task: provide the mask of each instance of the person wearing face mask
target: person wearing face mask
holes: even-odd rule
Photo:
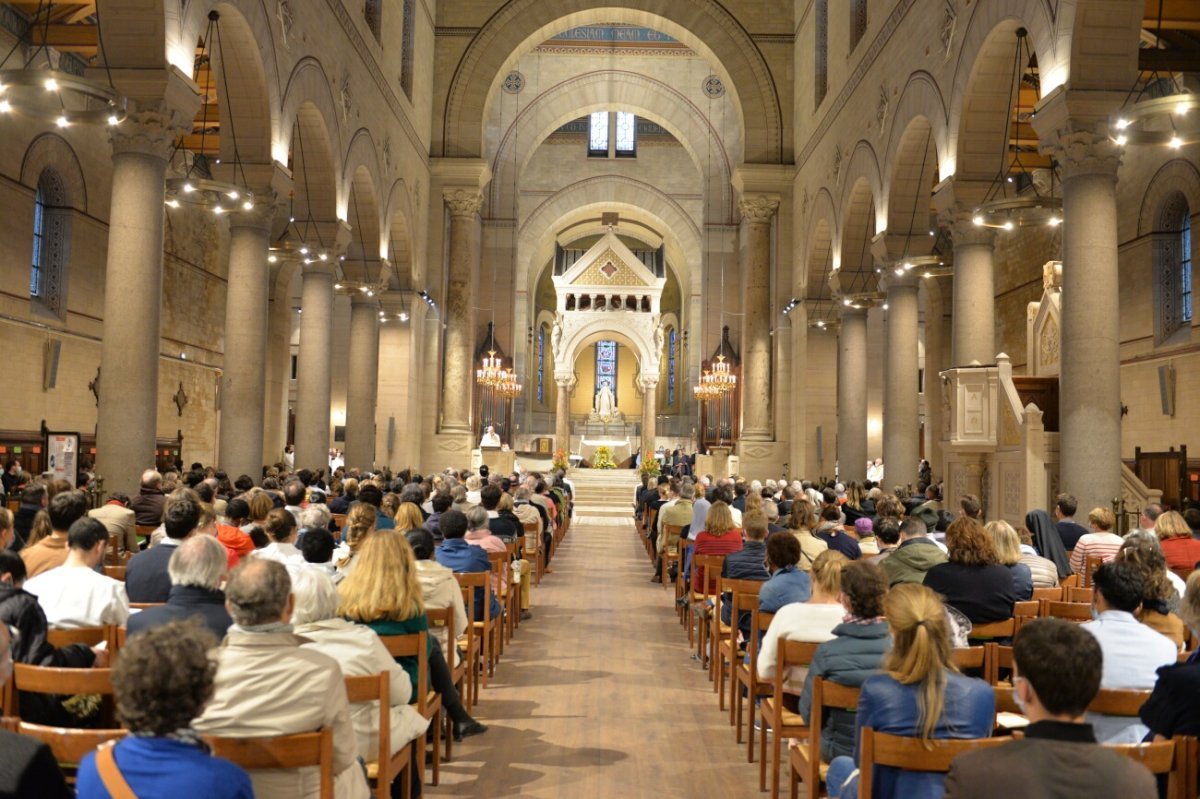
[[[999,799],[1029,794],[1031,786],[1036,786],[1035,797],[1157,797],[1154,778],[1146,767],[1098,744],[1091,726],[1084,721],[1085,710],[1100,688],[1103,656],[1099,643],[1078,626],[1060,619],[1048,618],[1034,620],[1021,628],[1014,640],[1013,696],[1030,722],[1022,739],[994,748],[974,751],[955,758],[945,781],[945,798]]]

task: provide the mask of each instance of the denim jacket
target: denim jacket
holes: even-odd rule
[[[808,573],[793,566],[787,566],[775,572],[762,586],[759,596],[759,611],[773,613],[788,604],[808,601],[811,596],[811,579]]]

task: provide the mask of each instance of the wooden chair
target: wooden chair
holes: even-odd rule
[[[782,752],[782,739],[787,738],[801,738],[810,732],[802,716],[785,709],[784,700],[786,674],[791,667],[808,666],[812,662],[818,643],[792,641],[781,638],[778,642],[775,673],[771,682],[772,695],[762,699],[760,706],[760,716],[770,727],[770,736],[772,744],[772,797],[778,797]],[[765,777],[760,766],[760,789],[765,789]],[[767,733],[763,730],[760,746],[765,749]],[[765,751],[760,751],[760,760],[765,764]]]
[[[82,644],[92,647],[105,644],[111,654],[115,655],[117,650],[116,631],[116,625],[101,625],[97,626],[65,629],[57,628],[49,628],[47,632],[47,641],[53,648],[59,648],[75,644]]]
[[[686,599],[688,592],[688,575],[684,570],[689,561],[691,552],[695,542],[690,539],[680,539],[681,548],[678,568],[675,583],[675,598],[677,614],[681,625],[686,627],[688,617]]]
[[[1105,689],[1101,688],[1088,706],[1088,711],[1111,716],[1137,718],[1142,706],[1149,698],[1152,690],[1122,689]]]
[[[749,713],[747,724],[747,754],[748,762],[753,762],[755,731],[754,726],[758,709],[758,699],[772,696],[773,688],[772,682],[760,680],[757,675],[757,664],[762,636],[774,618],[775,613],[763,611],[758,607],[758,596],[756,592],[749,609],[751,623],[750,636],[746,644],[746,660],[738,659],[734,665],[732,702],[736,703],[734,721],[738,728],[738,739],[739,743],[743,715],[741,707],[743,699],[741,687],[745,686],[747,692]],[[765,746],[767,735],[759,735],[760,745],[760,772],[762,772],[766,756]],[[762,784],[766,774],[760,774],[760,789],[766,790]]]
[[[55,727],[31,723],[17,720],[16,727],[12,731],[35,738],[49,747],[69,784],[74,785],[77,769],[84,756],[109,742],[116,742],[128,735],[127,730],[117,728],[95,729],[82,729]]]
[[[526,557],[533,557],[534,571],[533,577],[535,585],[539,586],[544,572],[544,559],[543,555],[540,528],[540,522],[525,522],[523,526],[525,537],[525,549]]]
[[[401,778],[411,765],[413,742],[408,742],[398,751],[393,754],[391,744],[390,679],[386,671],[376,675],[353,677],[344,677],[348,701],[354,703],[375,701],[379,702],[378,741],[379,747],[375,759],[366,763],[368,781],[374,785],[377,799],[390,799],[390,787],[394,779]],[[411,796],[411,781],[406,779],[403,788],[403,796],[407,799]]]
[[[320,799],[333,799],[333,736],[331,728],[324,728],[318,731],[283,736],[254,738],[240,738],[213,736],[203,736],[214,756],[226,759],[246,770],[273,769],[295,769],[315,766],[319,768]]]
[[[105,575],[113,579],[123,582],[125,581],[126,573],[126,565],[104,565],[104,571]]]
[[[1032,601],[1038,601],[1045,599],[1056,601],[1061,601],[1064,589],[1061,585],[1053,587],[1037,587],[1033,588]]]
[[[662,534],[669,543],[671,536],[675,536],[676,544],[673,553],[670,547],[665,546],[661,563],[661,580],[664,591],[670,583],[668,579],[670,563],[675,563],[677,568],[677,574],[683,569],[683,549],[680,535],[683,529],[682,525],[663,524]]]
[[[1058,602],[1046,600],[1042,600],[1039,616],[1065,619],[1074,623],[1081,623],[1092,620],[1090,603],[1074,602]]]
[[[331,514],[333,523],[337,530],[342,530],[345,525],[347,514]]]
[[[1060,586],[1064,589],[1079,586],[1079,575],[1075,574],[1072,574],[1060,580]],[[1069,556],[1072,553],[1068,551],[1066,554]]]
[[[1088,588],[1069,587],[1064,589],[1063,602],[1086,603],[1091,603],[1093,596],[1093,588]]]
[[[497,662],[503,654],[505,644],[512,636],[514,615],[512,601],[516,592],[512,591],[510,560],[507,552],[488,552],[496,595],[504,611],[504,616],[500,620],[500,632],[497,643],[498,647],[497,656]]]
[[[730,704],[730,725],[738,723],[737,742],[741,744],[740,713],[735,713],[733,698],[737,684],[736,665],[745,654],[739,645],[738,619],[742,613],[757,609],[758,592],[762,585],[761,581],[722,578],[720,582],[720,603],[713,609],[714,628],[720,635],[715,651],[716,660],[716,684],[714,688],[719,693],[719,709],[725,711],[725,692],[726,676],[728,672]],[[727,625],[720,619],[724,609],[726,594],[730,594],[731,623]]]
[[[1189,736],[1177,736],[1168,740],[1149,743],[1125,744],[1111,744],[1105,746],[1139,763],[1156,775],[1167,775],[1168,779],[1166,798],[1171,799],[1187,799],[1195,796],[1197,749],[1197,738]]]
[[[1011,688],[1011,682],[1007,680],[1001,684],[1000,677],[1001,669],[1011,671],[1013,664],[1013,647],[1009,645],[1002,645],[990,642],[986,646],[987,651],[985,659],[987,667],[983,678],[990,684],[994,686],[1001,685]]]
[[[923,742],[920,738],[900,736],[876,732],[870,726],[861,729],[860,754],[859,799],[868,799],[872,796],[874,767],[879,766],[888,766],[910,771],[947,773],[954,758],[969,751],[1003,745],[1012,739],[1005,737],[970,739],[937,739]]]
[[[716,589],[723,566],[725,555],[693,555],[689,584],[690,588],[688,596],[689,613],[697,618],[695,642],[697,655],[703,664],[711,663],[708,650],[709,626],[697,611],[697,604],[713,599],[715,607]],[[689,644],[693,643],[692,626],[689,621]],[[702,569],[705,576],[702,582],[699,576]],[[713,672],[710,666],[710,678]],[[707,585],[699,585],[704,581]]]
[[[117,726],[113,718],[113,691],[110,668],[73,668],[45,667],[14,663],[10,694],[6,700],[6,715],[20,716],[19,697],[21,692],[56,695],[99,694],[103,700],[98,721],[101,726],[114,730]]]
[[[1016,628],[1016,618],[1012,618],[995,622],[972,625],[974,626],[970,634],[970,640],[993,638],[1010,638],[1015,634]]]
[[[476,602],[476,596],[482,588],[483,614],[482,621],[473,621],[476,617],[474,613],[469,613],[468,617],[476,635],[479,639],[480,667],[480,675],[483,688],[487,687],[489,677],[493,674],[497,658],[497,620],[491,616],[490,587],[490,572],[456,573],[455,577],[461,587],[470,589],[472,603]]]
[[[1103,556],[1088,556],[1085,561],[1085,568],[1080,580],[1080,586],[1086,588],[1092,587],[1093,583],[1093,573],[1104,561]]]
[[[951,660],[960,671],[968,669],[980,669],[985,678],[989,671],[989,664],[987,658],[987,645],[982,645],[963,647],[956,647],[951,650]]]
[[[444,648],[444,656],[453,682],[465,707],[467,703],[466,695],[464,691],[467,671],[465,658],[458,657],[457,646],[457,634],[454,624],[454,614],[451,608],[434,609],[426,608],[426,614],[430,630],[445,628],[448,646]],[[446,722],[445,749],[444,757],[447,761],[451,758],[453,736],[449,728],[450,724],[447,716]]]
[[[818,798],[828,767],[821,759],[821,743],[822,731],[827,709],[857,710],[860,688],[841,685],[815,676],[812,685],[809,738],[807,742],[796,743],[790,748],[789,759],[791,768],[790,793],[792,799],[796,799],[798,792],[798,783],[802,780],[808,787],[808,796]],[[772,799],[778,799],[778,779],[773,786]],[[760,790],[764,788],[760,778]]]
[[[651,541],[650,533],[655,529],[656,521],[658,513],[658,509],[648,509],[644,515],[643,543],[649,558],[653,564],[656,557],[656,553],[655,548]]]
[[[128,606],[132,609],[137,609],[142,610],[155,607],[160,607],[166,603],[154,602],[142,603],[130,602]]]
[[[460,661],[465,672],[466,691],[463,695],[464,706],[469,710],[477,703],[480,676],[482,665],[480,640],[473,622],[476,610],[475,590],[460,586],[467,620],[465,630],[461,633],[458,643],[464,653]]]
[[[402,635],[379,635],[380,639],[393,658],[406,657],[416,657],[418,665],[418,677],[413,704],[421,715],[429,720],[434,730],[440,730],[442,703],[440,694],[432,690],[429,682],[428,651],[428,631],[421,632]],[[435,741],[432,751],[432,777],[431,784],[438,785],[440,778],[440,749]],[[425,760],[425,735],[417,737],[417,761],[423,780]]]

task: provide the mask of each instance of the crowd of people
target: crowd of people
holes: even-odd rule
[[[996,707],[992,685],[955,667],[952,649],[982,641],[971,634],[976,627],[1013,619],[1016,603],[1032,599],[1035,589],[1076,583],[1086,573],[1092,586],[1091,619],[1081,624],[1050,617],[1023,621],[1014,637],[999,640],[1014,647],[1013,695],[1030,722],[1021,741],[965,756],[945,775],[876,768],[872,795],[885,797],[1012,796],[1034,783],[1050,787],[1033,795],[1157,796],[1149,771],[1101,746],[1200,734],[1200,650],[1184,655],[1186,643],[1200,636],[1200,512],[1188,509],[1183,514],[1152,504],[1143,509],[1137,528],[1119,536],[1111,509],[1091,509],[1085,526],[1075,521],[1079,506],[1073,495],[1059,494],[1051,511],[1032,509],[1019,529],[1003,520],[988,521],[979,498],[969,494],[947,504],[938,485],[886,490],[880,485],[670,477],[646,477],[635,498],[635,512],[659,556],[651,579],[661,580],[661,559],[669,555],[683,560],[680,599],[703,624],[715,603],[716,582],[689,564],[699,555],[723,555],[722,578],[762,581],[758,608],[775,615],[757,645],[757,676],[768,683],[774,678],[782,639],[818,644],[810,664],[781,675],[792,711],[810,721],[814,678],[860,688],[859,706],[825,713],[819,756],[827,763],[829,795],[856,798],[862,728],[921,739],[992,737]],[[1152,691],[1137,717],[1101,716],[1086,710],[1101,688]],[[735,635],[748,651],[751,627],[745,612]],[[728,593],[720,603],[724,625],[733,624]]]
[[[316,768],[259,770],[248,773],[210,754],[202,737],[255,738],[331,729],[336,797],[347,799],[370,795],[363,762],[378,760],[380,712],[374,702],[349,703],[343,677],[389,675],[392,751],[426,738],[436,749],[442,734],[459,740],[488,731],[468,710],[447,661],[463,659],[460,637],[469,624],[515,611],[530,620],[533,564],[518,556],[498,575],[488,556],[517,542],[548,571],[556,533],[569,523],[572,488],[562,474],[495,474],[452,471],[431,475],[337,470],[328,478],[307,470],[267,469],[259,481],[195,464],[187,471],[145,471],[136,495],[113,493],[97,508],[83,490],[14,473],[11,481],[22,502],[16,514],[0,508],[0,686],[9,679],[12,663],[84,669],[111,667],[117,719],[130,735],[88,756],[77,769],[79,797],[190,795],[210,797],[316,797],[320,784]],[[0,740],[0,796],[70,796],[62,776],[44,744],[5,732]],[[16,691],[21,721],[75,728],[95,727],[101,719],[101,704],[86,697]],[[52,646],[51,629],[124,626],[126,644],[114,655],[107,644]],[[380,636],[404,635],[428,630],[426,653],[392,658]],[[440,696],[444,732],[417,710],[419,672]],[[408,777],[393,781],[390,793],[420,795],[424,746],[413,746]],[[490,571],[487,586],[476,590],[472,620],[455,574]],[[452,640],[445,626],[430,631],[426,610],[447,611],[454,621]],[[521,600],[509,607],[498,599],[511,591]],[[116,791],[117,778],[133,793]]]

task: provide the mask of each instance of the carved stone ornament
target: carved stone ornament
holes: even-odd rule
[[[469,217],[479,213],[483,198],[479,190],[457,189],[444,189],[443,194],[444,201],[454,217]]]
[[[385,173],[390,173],[392,169],[392,149],[390,133],[385,135],[381,147],[381,151]]]
[[[875,117],[875,119],[878,124],[881,134],[884,129],[889,115],[891,94],[890,90],[886,82],[880,84]]]
[[[1111,175],[1115,181],[1121,162],[1121,148],[1109,139],[1107,135],[1091,130],[1059,132],[1057,146],[1051,148],[1061,167],[1063,180],[1068,180],[1076,175],[1099,174]]]
[[[166,160],[170,158],[177,137],[185,125],[190,127],[190,120],[184,120],[179,113],[168,110],[143,110],[132,113],[118,125],[109,128],[113,154],[129,153],[148,154]]]
[[[172,398],[177,407],[179,416],[182,416],[184,408],[188,404],[189,399],[186,393],[182,382],[180,382],[178,390]]]
[[[1048,318],[1046,321],[1039,337],[1039,361],[1042,366],[1052,366],[1059,363],[1060,355],[1060,335],[1057,322],[1052,318]]]
[[[98,365],[96,375],[94,379],[88,383],[88,389],[93,393],[97,407],[98,407],[100,397],[101,367]]]
[[[294,21],[294,17],[291,5],[290,0],[277,0],[276,7],[276,17],[280,25],[282,46],[287,50],[289,47],[289,37]]]
[[[343,121],[348,121],[353,105],[353,99],[351,87],[351,80],[349,70],[343,74],[339,83],[339,100],[343,118]]]
[[[832,171],[834,183],[836,182],[840,175],[844,157],[840,144],[837,144],[834,151],[832,163]]]
[[[746,195],[741,200],[739,206],[744,221],[752,223],[769,223],[777,211],[780,203],[778,197],[760,194]]]
[[[946,0],[943,15],[943,20],[940,31],[940,38],[944,60],[950,57],[956,35],[958,14],[953,0]]]
[[[808,213],[808,209],[810,201],[810,195],[807,186],[803,188],[802,201],[802,218],[806,218]]]

